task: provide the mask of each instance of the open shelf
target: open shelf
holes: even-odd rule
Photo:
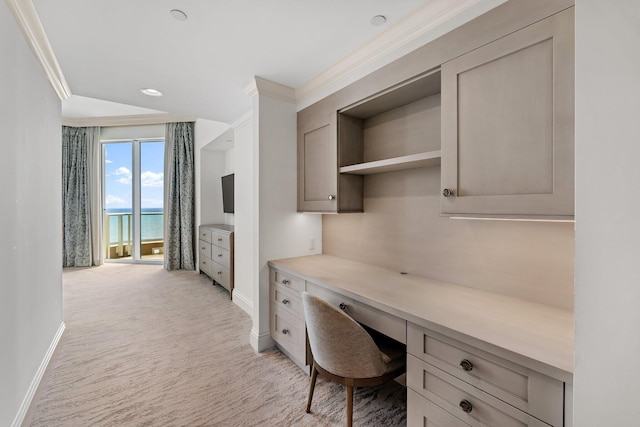
[[[439,150],[438,150],[398,157],[375,161],[362,163],[341,167],[338,172],[345,174],[365,175],[395,171],[415,168],[428,167],[440,165],[441,153]]]

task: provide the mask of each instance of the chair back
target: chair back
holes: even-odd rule
[[[362,326],[345,313],[321,299],[303,291],[302,299],[307,328],[308,337],[314,359],[321,367],[335,375],[348,378],[370,378],[382,375],[385,371],[382,354],[372,338]]]

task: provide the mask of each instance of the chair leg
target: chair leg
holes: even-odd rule
[[[315,365],[314,361],[312,367],[312,372],[309,391],[308,400],[306,408],[306,413],[310,413],[310,411],[314,390],[316,381],[318,374],[318,372]]]
[[[353,386],[346,385],[346,395],[347,401],[346,408],[347,412],[346,419],[346,423],[347,427],[352,427],[353,419]]]

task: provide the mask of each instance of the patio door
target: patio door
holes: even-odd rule
[[[162,263],[164,255],[164,140],[141,140],[102,141],[104,228],[105,260],[112,261]]]

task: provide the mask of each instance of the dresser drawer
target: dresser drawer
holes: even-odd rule
[[[229,290],[230,284],[230,270],[227,268],[219,264],[214,261],[211,266],[211,277],[218,283],[224,287]]]
[[[412,390],[407,388],[407,427],[469,427],[469,425],[460,420]]]
[[[286,288],[298,293],[299,294],[305,290],[305,281],[295,276],[279,271],[280,270],[271,269],[271,282],[277,284],[281,285]]]
[[[307,290],[309,293],[326,301],[330,304],[340,308],[358,322],[378,331],[402,343],[406,343],[406,321],[402,319],[376,309],[312,283],[308,283]]]
[[[212,262],[209,258],[205,258],[201,256],[199,259],[199,270],[203,273],[208,274],[206,275],[211,276],[211,268]]]
[[[207,228],[200,226],[199,229],[199,239],[204,241],[210,243],[212,242],[211,237],[211,230]]]
[[[230,268],[230,251],[219,247],[212,244],[212,257],[211,255],[212,260],[225,267]]]
[[[471,426],[530,427],[548,427],[549,425],[532,416],[449,374],[411,355],[407,355],[407,387],[439,406]],[[561,423],[556,427],[562,427]]]
[[[212,246],[210,243],[203,240],[198,240],[200,258],[212,258]]]
[[[564,383],[469,345],[409,323],[407,333],[408,340],[407,347],[408,353],[425,362],[449,374],[510,404],[519,409],[555,426],[563,426]]]
[[[229,234],[221,233],[215,231],[211,231],[211,243],[216,246],[221,247],[225,249],[230,249],[230,236]]]
[[[304,313],[301,298],[297,296],[298,294],[290,290],[285,288],[281,285],[271,284],[270,288],[271,292],[271,300],[272,306],[278,307],[287,311],[303,320],[304,318]]]
[[[306,363],[305,357],[306,351],[306,331],[304,321],[273,305],[270,315],[270,323],[271,337],[293,357],[303,364]]]

